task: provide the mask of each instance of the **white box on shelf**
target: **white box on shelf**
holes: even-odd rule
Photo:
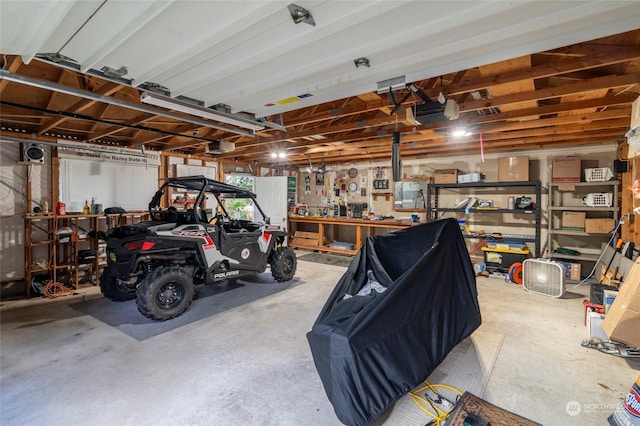
[[[468,174],[461,174],[457,176],[457,182],[460,183],[465,183],[480,182],[482,179],[482,175],[479,173],[472,173]]]
[[[588,182],[603,182],[611,180],[614,176],[612,169],[604,167],[606,168],[588,168],[584,169],[585,181]]]
[[[590,193],[583,197],[583,203],[589,207],[611,207],[613,199],[613,193]]]

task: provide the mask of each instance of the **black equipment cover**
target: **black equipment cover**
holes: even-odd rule
[[[455,219],[444,219],[368,238],[329,297],[307,337],[316,367],[327,395],[339,420],[348,425],[365,425],[374,419],[395,401],[424,381],[454,347],[480,326],[481,322],[474,271],[458,224]],[[376,280],[388,289],[380,293],[374,291],[368,296],[356,295],[369,281],[372,272]]]

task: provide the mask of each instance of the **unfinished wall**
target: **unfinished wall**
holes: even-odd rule
[[[582,168],[603,167],[612,167],[613,160],[617,158],[617,147],[614,143],[584,147],[580,149],[565,149],[516,152],[512,155],[527,155],[530,160],[530,180],[540,180],[542,184],[541,252],[543,256],[547,239],[547,191],[546,184],[551,178],[551,160],[555,157],[576,155],[581,157]],[[432,158],[404,160],[402,170],[404,178],[432,177],[434,170],[456,168],[465,173],[483,173],[486,182],[498,182],[498,158],[506,155],[502,154],[486,154],[483,162],[480,155],[439,158]],[[390,163],[373,163],[367,166],[356,165],[359,171],[358,176],[367,176],[366,196],[354,195],[342,192],[340,198],[357,202],[367,202],[374,213],[379,216],[392,216],[397,219],[409,219],[414,212],[395,211],[393,207],[393,197],[378,196],[374,197],[371,192],[372,178],[379,165],[388,170],[387,177],[391,180]],[[532,219],[521,215],[482,215],[476,214],[465,217],[472,230],[478,229],[515,234],[533,234]],[[304,183],[299,187],[300,201],[315,209],[322,206],[324,202],[335,203],[338,198],[329,191],[329,197],[323,197],[316,194],[317,189],[312,178],[311,194],[304,194]],[[333,188],[332,177],[342,174],[349,166],[329,167],[327,173],[329,177],[324,187],[328,189]],[[599,253],[599,248],[591,248],[586,245],[590,241],[578,240],[572,242],[578,248],[583,248],[585,252]],[[507,206],[507,195],[493,195],[494,200],[498,205]],[[450,212],[448,217],[463,217]],[[513,196],[531,195],[514,192]],[[419,213],[421,220],[425,220],[425,213]],[[502,230],[508,223],[509,231]]]
[[[24,227],[23,214],[37,206],[41,207],[42,201],[47,200],[51,209],[51,200],[47,197],[50,192],[50,168],[51,150],[46,146],[42,147],[45,154],[45,163],[29,165],[19,164],[20,156],[20,144],[6,141],[0,141],[0,202],[0,280],[5,288],[20,285],[20,291],[24,290],[23,284],[14,284],[14,280],[20,280],[24,278]],[[29,180],[31,184],[32,203],[28,206],[26,201]]]

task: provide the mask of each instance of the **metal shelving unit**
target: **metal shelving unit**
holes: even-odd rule
[[[618,196],[620,180],[609,181],[564,183],[553,182],[548,184],[548,232],[547,257],[551,259],[560,259],[595,262],[599,259],[599,254],[585,254],[575,255],[563,253],[556,253],[555,249],[559,247],[558,240],[559,236],[573,237],[586,240],[594,241],[593,248],[600,251],[601,243],[608,241],[612,233],[588,233],[584,231],[568,230],[563,229],[558,225],[561,221],[562,212],[568,211],[575,212],[585,212],[587,218],[612,218],[616,224],[619,219],[619,211]],[[593,192],[597,193],[606,192],[612,192],[612,205],[591,207],[576,203],[581,200],[583,196]],[[567,201],[568,196],[572,197]]]
[[[472,214],[496,214],[500,215],[509,214],[532,218],[535,235],[523,235],[503,234],[503,238],[523,242],[530,242],[535,244],[535,257],[540,257],[541,223],[540,203],[541,199],[541,181],[532,181],[508,182],[482,182],[450,184],[429,184],[427,192],[427,220],[438,220],[443,212],[459,213],[467,215]],[[534,207],[530,209],[507,209],[503,208],[485,209],[474,208],[470,209],[446,207],[440,207],[440,201],[443,190],[464,195],[481,194],[494,194],[507,195],[513,193],[516,188],[521,193],[533,195]],[[464,235],[465,238],[482,238],[475,235]]]

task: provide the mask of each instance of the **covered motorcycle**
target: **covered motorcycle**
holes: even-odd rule
[[[339,419],[347,425],[364,425],[374,419],[393,403],[428,377],[454,347],[480,326],[481,322],[474,271],[457,220],[445,219],[368,238],[329,297],[307,337],[316,367],[327,395]]]

